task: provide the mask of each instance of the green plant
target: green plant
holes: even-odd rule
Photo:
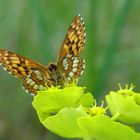
[[[84,93],[85,88],[74,85],[70,85],[61,90],[59,87],[52,87],[45,91],[39,91],[37,95],[34,98],[33,102],[33,106],[36,110],[40,120],[43,125],[48,129],[54,133],[66,138],[81,138],[85,140],[94,140],[92,139],[101,140],[140,140],[140,134],[135,132],[135,129],[127,125],[140,124],[140,94],[133,90],[134,86],[132,84],[129,89],[127,84],[125,89],[120,88],[117,92],[111,91],[105,98],[108,107],[103,107],[103,103],[99,108],[96,104],[96,102],[91,93]],[[111,114],[110,117],[108,110]]]

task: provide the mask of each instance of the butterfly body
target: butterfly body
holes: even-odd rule
[[[46,66],[32,60],[15,53],[8,51],[0,49],[0,63],[3,67],[4,69],[8,71],[8,73],[13,75],[18,78],[22,79],[23,83],[23,87],[27,92],[35,94],[40,90],[44,90],[48,87],[55,86],[59,86],[63,88],[65,86],[69,83],[76,81],[81,76],[83,72],[85,67],[85,63],[84,59],[82,59],[80,55],[82,50],[83,50],[85,42],[85,29],[84,24],[81,17],[79,15],[74,18],[74,19],[70,27],[69,28],[61,48],[60,53],[58,59],[56,63],[51,63]]]

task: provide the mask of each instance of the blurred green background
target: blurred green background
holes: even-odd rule
[[[76,14],[81,14],[85,23],[87,36],[85,49],[82,55],[86,61],[86,68],[85,72],[79,81],[79,85],[86,86],[88,91],[92,92],[100,104],[105,95],[111,90],[118,90],[118,83],[125,84],[135,83],[136,87],[135,90],[140,91],[140,48],[140,0],[120,0],[116,1],[108,0],[87,0],[83,1],[77,0],[72,0],[68,1],[62,0],[58,1],[50,0],[0,0],[0,48],[13,51],[22,55],[30,58],[44,64],[48,64],[50,62],[55,62],[65,35],[67,30]],[[1,68],[0,71],[0,140],[62,140],[64,139],[46,130],[40,123],[37,117],[36,113],[31,104],[33,98],[21,88],[21,81],[16,79],[10,75]]]

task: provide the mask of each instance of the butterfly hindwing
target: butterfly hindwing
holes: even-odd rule
[[[44,90],[46,85],[45,84],[45,78],[43,74],[44,73],[37,69],[34,69],[31,74],[27,75],[23,80],[23,86],[26,91],[30,93],[34,94],[38,91]]]
[[[68,83],[70,83],[74,81],[74,80],[76,81],[83,73],[85,67],[85,63],[84,59],[83,59],[79,56],[76,57],[64,58],[62,63],[63,67],[62,69],[63,73],[62,76],[65,83],[63,84],[66,85]]]

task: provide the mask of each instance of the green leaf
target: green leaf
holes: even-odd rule
[[[118,122],[115,122],[111,120],[108,116],[102,115],[96,115],[98,116],[88,117],[83,117],[79,118],[79,123],[82,130],[85,131],[85,135],[84,139],[87,140],[94,140],[92,139],[101,140],[140,140],[140,134],[135,133],[132,129]]]

